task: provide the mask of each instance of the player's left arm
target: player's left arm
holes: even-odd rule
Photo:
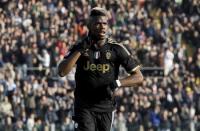
[[[129,86],[131,87],[142,83],[144,78],[143,77],[143,76],[140,70],[141,68],[141,66],[136,64],[136,62],[133,58],[130,52],[127,48],[128,47],[126,47],[121,44],[115,44],[115,48],[117,53],[118,59],[120,64],[126,69],[127,73],[129,73],[129,76],[127,76],[124,78],[116,80],[113,85],[116,85],[112,87],[115,87],[113,88],[122,87],[129,87]]]
[[[119,80],[120,86],[121,87],[134,86],[142,83],[144,78],[143,77],[143,76],[140,70],[141,68],[141,66],[139,65],[135,67],[130,74],[130,75],[124,78]]]

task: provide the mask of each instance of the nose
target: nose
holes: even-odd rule
[[[103,22],[99,22],[97,25],[101,28],[105,28],[107,24],[108,23]]]
[[[100,28],[104,30],[106,30],[107,26],[107,24],[101,24]]]

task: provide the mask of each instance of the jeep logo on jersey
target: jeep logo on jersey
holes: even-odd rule
[[[83,68],[85,69],[83,70],[97,71],[104,73],[108,72],[110,68],[110,65],[108,64],[96,64],[90,63],[88,60],[86,64]]]

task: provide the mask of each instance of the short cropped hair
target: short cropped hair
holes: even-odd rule
[[[106,10],[100,7],[95,7],[91,9],[90,13],[90,17],[101,16],[108,16],[108,14]]]

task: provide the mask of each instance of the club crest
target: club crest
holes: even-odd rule
[[[106,58],[107,60],[111,59],[111,52],[110,51],[106,51]]]

